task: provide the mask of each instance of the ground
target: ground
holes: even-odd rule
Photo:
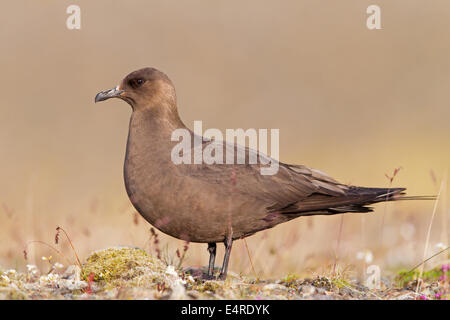
[[[205,269],[180,269],[166,264],[156,257],[139,248],[121,247],[114,247],[93,252],[83,264],[65,267],[58,263],[51,264],[48,272],[44,273],[31,264],[27,266],[28,272],[22,273],[12,269],[0,271],[0,299],[324,299],[328,300],[345,299],[449,299],[448,277],[450,272],[447,264],[438,269],[426,271],[422,275],[423,283],[419,291],[417,288],[418,271],[402,272],[389,285],[382,281],[379,289],[370,289],[339,274],[302,279],[294,275],[289,275],[282,279],[272,280],[255,279],[230,273],[226,281],[201,280],[199,276]]]

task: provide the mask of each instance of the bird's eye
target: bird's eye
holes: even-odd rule
[[[129,82],[130,86],[134,89],[135,89],[142,85],[145,81],[142,79],[131,79]]]

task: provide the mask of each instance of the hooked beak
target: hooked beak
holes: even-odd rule
[[[98,93],[95,97],[95,103],[106,100],[111,98],[118,97],[120,98],[121,94],[125,91],[123,90],[119,90],[117,85],[117,87],[107,90],[102,91]]]

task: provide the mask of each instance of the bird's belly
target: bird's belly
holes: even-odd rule
[[[180,201],[176,196],[172,199],[172,203],[168,203],[164,204],[157,196],[153,197],[151,195],[140,199],[138,195],[130,199],[134,206],[141,216],[153,226],[162,232],[176,238],[191,242],[219,242],[224,241],[226,233],[226,229],[221,223],[217,223],[222,219],[213,218],[203,213],[203,211],[193,211],[188,205],[182,209],[174,203]]]
[[[192,242],[219,242],[224,240],[226,229],[220,222],[222,219],[211,212],[207,205],[193,192],[185,192],[191,188],[181,179],[167,175],[159,178],[148,176],[125,174],[125,183],[128,195],[133,205],[143,218],[156,228],[165,233],[176,238]]]
[[[166,234],[185,241],[206,243],[211,242],[223,242],[230,233],[234,239],[241,238],[270,227],[263,219],[265,212],[260,208],[252,207],[250,203],[246,203],[245,206],[238,206],[239,201],[231,197],[228,199],[212,188],[209,192],[198,192],[195,186],[191,185],[189,180],[167,175],[160,182],[150,179],[139,179],[143,176],[133,179],[125,177],[127,189],[130,200],[135,208],[150,224]],[[147,182],[153,180],[153,185]]]

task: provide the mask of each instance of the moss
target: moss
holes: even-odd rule
[[[294,274],[290,274],[284,278],[281,279],[277,282],[285,286],[290,289],[295,290],[296,290],[302,285],[305,283],[309,283],[312,281],[309,279],[303,279],[298,275]]]
[[[199,293],[211,292],[216,293],[218,290],[222,290],[225,284],[219,281],[211,280],[207,280],[209,281],[197,281],[191,286],[189,286],[191,290],[195,290]]]
[[[281,279],[281,281],[287,284],[290,284],[294,282],[295,283],[299,278],[299,276],[294,274],[290,274],[283,279]]]
[[[2,276],[2,274],[0,274],[0,287],[8,287],[10,282],[9,281],[4,279]]]
[[[337,278],[333,278],[331,281],[336,288],[340,289],[344,287],[354,287],[348,281],[342,278],[336,277]]]
[[[397,285],[402,288],[409,286],[413,282],[420,276],[420,271],[416,269],[412,271],[402,270],[399,271],[395,279]],[[423,271],[422,276],[422,280],[428,282],[439,281],[440,278],[445,276],[448,278],[450,275],[450,271],[444,271],[439,266],[435,268],[427,271]]]
[[[135,285],[139,284],[132,281],[146,275],[151,274],[159,275],[164,273],[165,269],[165,265],[158,259],[148,254],[142,249],[127,247],[118,247],[114,248],[109,248],[97,251],[91,254],[83,265],[81,278],[87,282],[91,273],[93,274],[93,281],[98,282],[105,282],[114,285],[118,282],[127,282]]]
[[[200,286],[199,286],[198,290],[201,291],[210,291],[215,292],[215,291],[223,286],[223,284],[216,281],[206,281]]]

